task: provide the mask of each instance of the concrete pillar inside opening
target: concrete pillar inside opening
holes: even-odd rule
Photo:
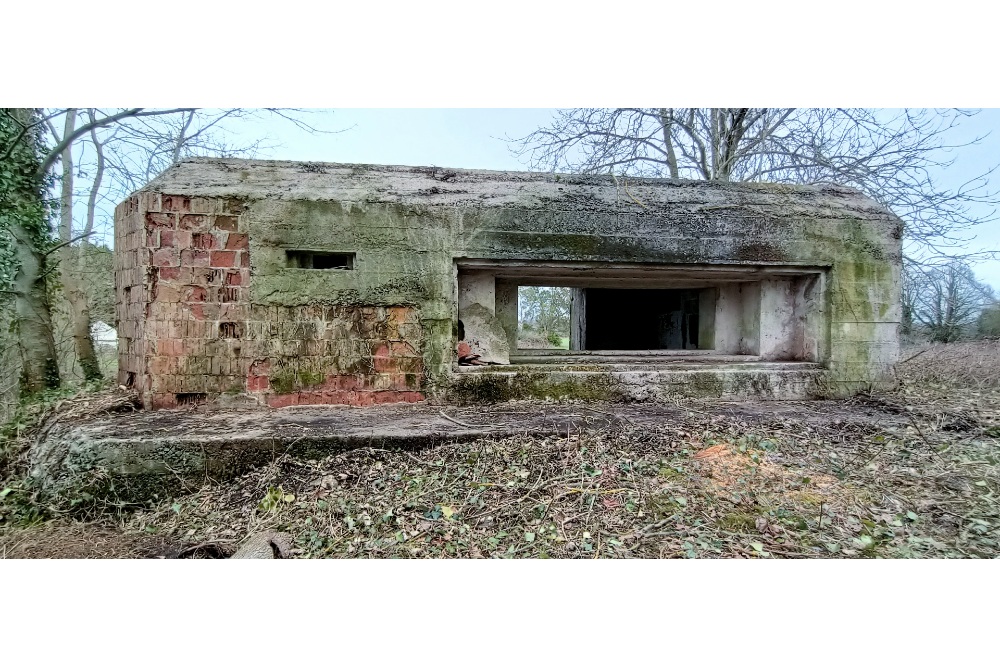
[[[571,288],[570,315],[570,337],[569,350],[586,350],[586,289],[582,288]]]
[[[471,348],[472,353],[479,355],[482,362],[502,364],[509,364],[510,351],[509,334],[497,316],[497,291],[496,278],[492,273],[482,272],[458,272],[458,319],[462,322],[465,334],[464,340]],[[509,316],[509,304],[502,304],[504,315]]]
[[[516,283],[496,279],[495,288],[495,307],[496,317],[506,333],[510,351],[516,350],[518,346],[518,287]]]
[[[700,290],[699,295],[698,344],[698,349],[707,350],[714,349],[716,344],[715,337],[715,322],[719,288],[711,287]]]

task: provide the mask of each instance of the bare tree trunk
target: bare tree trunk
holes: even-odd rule
[[[673,111],[662,108],[660,110],[660,118],[663,140],[666,148],[667,156],[667,164],[669,172],[671,178],[675,179],[679,178],[679,172],[672,134],[673,128]]]
[[[60,205],[60,222],[59,227],[60,241],[63,245],[60,251],[60,277],[68,304],[72,335],[76,357],[86,381],[98,381],[103,379],[91,334],[91,322],[88,298],[83,286],[72,244],[73,234],[73,213],[74,166],[71,143],[64,148],[61,157],[62,175]],[[63,136],[71,136],[75,130],[76,109],[69,109],[66,115]]]
[[[21,390],[24,396],[48,389],[58,388],[60,381],[56,350],[45,283],[45,255],[39,250],[30,233],[15,219],[10,230],[16,242],[16,252],[18,268],[13,280],[16,332],[22,363]]]
[[[60,382],[58,364],[46,286],[46,258],[38,232],[34,234],[18,214],[9,217],[9,231],[15,242],[16,269],[11,283],[14,306],[14,326],[21,362],[21,394],[27,395],[58,387]],[[42,195],[34,183],[21,183],[14,186],[19,190],[13,197],[29,202],[39,202]],[[32,109],[9,109],[8,114],[24,129],[37,123]],[[11,144],[5,159],[17,155],[17,144]]]

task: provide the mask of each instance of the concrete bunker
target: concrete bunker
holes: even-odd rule
[[[843,394],[889,381],[898,350],[900,240],[902,223],[886,209],[851,189],[641,179],[630,183],[628,198],[611,177],[198,158],[176,164],[116,209],[116,282],[120,383],[136,387],[148,408],[196,404],[227,394],[245,395],[267,405],[335,404],[364,405],[425,400],[471,402],[525,397],[660,400],[678,396],[787,398]],[[564,349],[525,348],[519,344],[519,290],[532,286],[570,290],[569,323]]]

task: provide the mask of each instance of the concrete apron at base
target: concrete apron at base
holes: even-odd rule
[[[70,424],[58,424],[30,450],[31,477],[53,504],[62,505],[82,498],[118,503],[132,503],[165,498],[199,489],[205,482],[232,479],[287,454],[299,459],[321,459],[334,453],[361,448],[413,450],[435,445],[524,434],[555,435],[607,427],[615,418],[599,412],[587,417],[575,406],[564,415],[541,411],[530,417],[500,409],[484,416],[480,411],[468,411],[425,404],[405,404],[363,408],[339,406],[246,409],[242,410],[196,409],[105,415]],[[458,416],[450,419],[442,413]]]
[[[643,369],[632,366],[574,369],[567,365],[555,370],[549,365],[521,365],[454,373],[447,394],[448,401],[460,404],[486,403],[533,398],[598,400],[632,402],[663,401],[679,398],[709,398],[727,400],[801,400],[813,398],[829,393],[825,386],[827,371],[812,363],[761,363],[726,367],[675,369]]]

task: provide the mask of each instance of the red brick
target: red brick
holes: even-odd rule
[[[337,389],[343,391],[356,391],[364,387],[364,383],[361,377],[356,375],[340,375],[338,376],[331,376],[328,378],[328,382]]]
[[[209,251],[194,249],[185,249],[180,251],[180,262],[182,266],[189,267],[208,267],[210,264],[210,255]]]
[[[152,409],[166,409],[175,408],[177,405],[175,394],[162,393],[162,394],[153,394],[151,405]]]
[[[180,230],[160,230],[160,247],[185,248],[191,246],[191,232]]]
[[[180,301],[180,291],[178,287],[170,284],[157,282],[153,291],[152,300],[159,303],[175,303]]]
[[[191,303],[186,305],[194,319],[199,320],[217,320],[219,316],[219,304],[207,303]]]
[[[250,367],[250,373],[257,375],[267,375],[270,371],[270,362],[266,360],[255,360]]]
[[[162,356],[151,357],[148,366],[148,372],[154,375],[159,376],[165,375],[171,373],[171,361],[176,368],[176,359],[172,357]]]
[[[396,306],[387,308],[387,317],[390,324],[402,324],[406,322],[407,312],[412,309],[405,307]]]
[[[226,274],[224,279],[225,285],[232,286],[239,286],[243,284],[243,277],[241,271],[228,271]]]
[[[248,248],[248,235],[246,234],[230,233],[227,238],[225,248],[228,250],[244,250]]]
[[[157,269],[158,273],[158,279],[163,280],[175,280],[179,278],[181,270],[179,267],[160,267]]]
[[[183,355],[183,344],[182,340],[170,339],[159,340],[157,344],[160,352],[164,356],[178,357]]]
[[[163,196],[162,199],[161,207],[163,211],[185,212],[191,210],[191,202],[187,197],[175,196]]]
[[[206,250],[214,250],[219,249],[220,245],[214,234],[208,233],[193,233],[192,243],[193,247]]]
[[[399,360],[392,358],[377,356],[373,358],[373,365],[377,373],[395,373],[399,371]]]
[[[278,408],[299,405],[298,401],[299,397],[298,394],[287,394],[283,395],[272,395],[267,397],[267,404],[272,407]]]
[[[392,391],[379,391],[373,393],[373,400],[375,404],[395,403],[404,402],[404,392]]]
[[[198,285],[189,287],[185,296],[185,301],[190,302],[206,302],[208,295],[206,288]]]
[[[220,215],[215,217],[215,228],[219,230],[235,232],[238,228],[237,222],[237,218],[233,216],[228,216]]]
[[[152,265],[157,266],[163,266],[174,267],[180,265],[180,257],[178,251],[173,248],[161,248],[153,251],[151,261]]]
[[[145,217],[146,226],[153,228],[175,228],[177,219],[175,215],[168,213],[147,213]]]
[[[236,252],[228,251],[212,251],[211,253],[210,266],[217,268],[233,268],[236,264]]]
[[[369,406],[374,404],[374,397],[373,392],[356,392],[350,403],[352,405],[363,407]]]
[[[421,392],[401,392],[400,396],[403,401],[411,403],[425,400],[425,395]]]
[[[240,251],[240,259],[239,266],[243,268],[250,268],[250,255],[248,251]]]
[[[187,214],[180,217],[179,226],[180,229],[188,230],[194,232],[205,232],[210,229],[207,216],[200,214]]]
[[[247,384],[247,390],[252,392],[257,391],[265,391],[269,389],[269,379],[265,376],[258,376],[252,375],[248,377]]]

